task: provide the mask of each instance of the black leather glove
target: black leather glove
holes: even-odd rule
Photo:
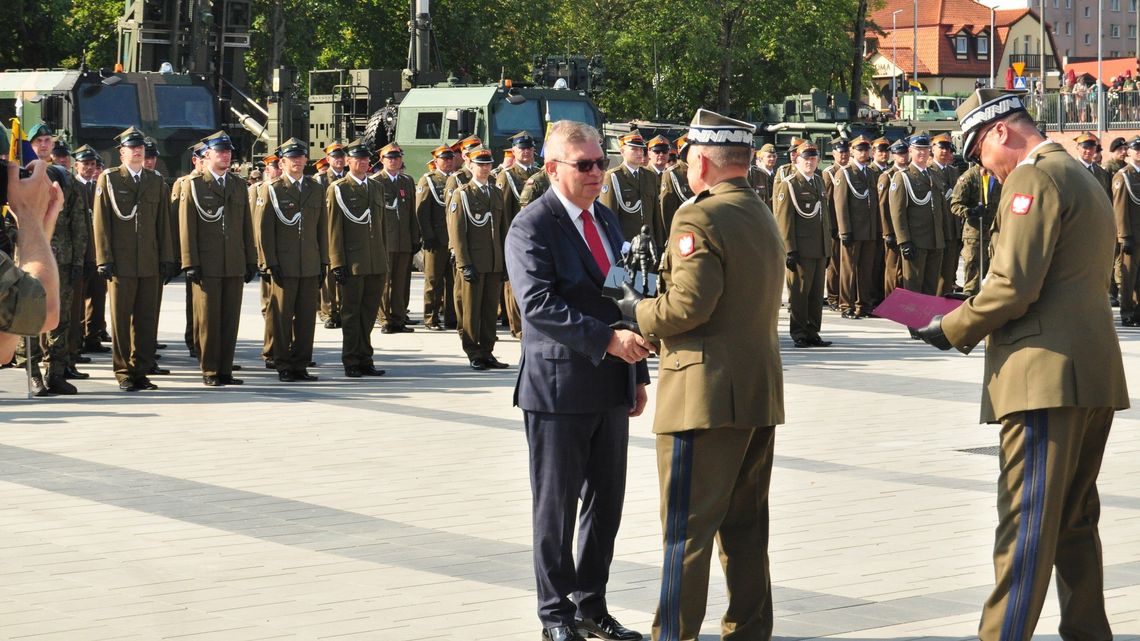
[[[787,269],[791,271],[795,271],[799,263],[799,256],[798,251],[787,252],[785,263]]]
[[[271,277],[271,280],[274,280],[280,282],[283,276],[280,266],[274,265],[268,267],[268,271]]]
[[[114,263],[107,263],[98,266],[97,271],[100,277],[107,281],[112,280],[116,273]]]
[[[840,235],[841,242],[844,247],[851,247],[854,242],[853,237],[851,233],[844,233]]]
[[[926,327],[916,330],[916,332],[923,341],[941,350],[946,351],[950,350],[952,346],[944,334],[941,327],[942,315],[935,315]]]
[[[246,267],[244,277],[244,282],[247,283],[251,282],[257,275],[258,269],[256,264],[247,264]]]
[[[622,281],[623,299],[616,301],[624,320],[636,323],[636,309],[639,302],[646,297],[637,291],[630,282]]]
[[[168,284],[172,279],[180,273],[180,271],[178,264],[171,262],[160,262],[160,275],[162,276],[164,285]]]
[[[1126,255],[1132,255],[1134,251],[1134,243],[1133,236],[1125,236],[1121,241],[1121,252]]]
[[[973,224],[979,224],[986,210],[986,206],[980,203],[969,209],[967,213],[967,221]]]
[[[72,281],[77,280],[83,276],[83,269],[84,269],[82,264],[76,265],[73,264],[70,268],[69,275]]]
[[[885,241],[887,246],[892,249],[897,249],[897,242],[896,237],[892,234],[890,234],[885,237]]]
[[[412,245],[412,249],[411,253],[414,254],[418,252],[419,252],[422,247],[422,243],[418,242],[414,242]]]
[[[422,244],[424,250],[431,251],[433,252],[438,250],[440,247],[439,241],[433,237],[429,239],[424,239]]]
[[[917,250],[913,242],[909,241],[899,244],[899,250],[903,258],[907,260],[914,260],[917,254]]]
[[[462,277],[465,282],[471,283],[475,281],[477,277],[477,273],[474,267],[470,265],[460,267],[460,270]]]
[[[336,283],[343,284],[346,282],[348,275],[346,268],[342,267],[336,267],[332,269],[332,275]]]
[[[201,284],[202,280],[201,270],[200,266],[190,266],[185,270],[186,280],[189,282],[197,284]]]

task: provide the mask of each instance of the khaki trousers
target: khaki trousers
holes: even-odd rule
[[[941,295],[953,292],[957,284],[956,280],[959,260],[963,247],[963,241],[960,239],[947,239],[942,254],[939,285],[938,293]]]
[[[459,332],[463,349],[469,359],[486,358],[491,356],[497,337],[497,315],[498,301],[502,280],[502,273],[477,274],[474,282],[469,283],[463,279],[461,273],[457,271],[455,278],[458,292],[457,301],[457,311],[460,315],[459,324]]]
[[[240,277],[207,277],[199,284],[193,284],[193,304],[197,346],[199,350],[199,362],[203,375],[228,377],[232,375],[240,315],[244,280]]]
[[[840,306],[844,311],[853,310],[859,314],[869,313],[874,304],[873,282],[875,253],[878,242],[871,240],[867,241],[854,241],[850,247],[841,246],[841,269]]]
[[[373,364],[373,349],[371,338],[380,305],[385,279],[383,273],[374,275],[349,275],[341,287],[340,298],[340,314],[342,334],[342,363],[346,368],[352,366],[365,367]]]
[[[424,325],[453,325],[455,321],[454,291],[455,287],[453,280],[455,272],[450,265],[450,252],[446,248],[435,250],[423,250],[424,266]]]
[[[796,270],[787,270],[787,285],[789,292],[790,335],[794,339],[812,340],[818,338],[822,320],[822,306],[825,272],[827,259],[823,258],[807,259],[801,258]]]
[[[936,250],[916,249],[914,259],[908,260],[900,257],[902,276],[898,286],[919,293],[934,295],[938,293],[942,255],[942,250]]]
[[[278,371],[299,371],[305,369],[312,359],[316,314],[319,299],[318,290],[319,276],[301,278],[280,278],[272,280],[270,304],[267,310],[266,321],[272,332],[273,360]]]
[[[155,357],[157,337],[156,299],[161,293],[161,279],[157,276],[141,278],[115,276],[108,284],[108,292],[113,340],[112,347],[112,360],[116,379],[120,382],[145,376],[156,363]]]
[[[381,304],[381,317],[384,325],[391,327],[402,327],[407,324],[410,299],[410,283],[412,264],[412,254],[408,252],[388,252],[388,271]]]

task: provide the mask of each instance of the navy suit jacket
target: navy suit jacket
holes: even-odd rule
[[[506,238],[505,258],[509,279],[522,316],[522,355],[513,403],[526,411],[554,413],[596,413],[634,405],[636,383],[649,383],[648,365],[643,361],[635,365],[604,356],[613,331],[609,326],[622,318],[616,303],[602,293],[605,276],[598,267],[588,247],[552,188],[520,212],[512,222]],[[623,238],[619,221],[611,211],[595,201],[595,218],[600,222],[615,259],[620,258]]]

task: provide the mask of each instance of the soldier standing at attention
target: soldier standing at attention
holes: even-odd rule
[[[856,319],[869,316],[874,305],[873,286],[875,247],[879,244],[880,232],[878,226],[878,204],[874,172],[868,167],[871,145],[869,140],[861,136],[852,141],[854,156],[847,166],[840,169],[835,173],[834,192],[832,202],[836,208],[836,217],[839,229],[841,260],[840,304],[844,318]]]
[[[514,218],[521,209],[521,192],[529,178],[541,169],[535,165],[534,140],[528,132],[521,131],[510,138],[515,162],[500,173],[495,182],[498,189],[503,198],[504,210],[504,236]],[[502,298],[508,320],[511,335],[516,338],[521,338],[522,326],[521,315],[508,279],[503,281]]]
[[[418,221],[413,209],[413,201],[415,186],[411,177],[400,170],[403,165],[403,152],[396,142],[387,145],[379,151],[384,169],[372,177],[381,189],[384,205],[382,212],[384,223],[389,266],[381,304],[382,333],[389,334],[415,331],[409,326],[410,285],[413,255],[420,249],[420,233]]]
[[[967,353],[987,338],[981,422],[1000,423],[1000,473],[997,485],[998,520],[993,551],[996,584],[983,608],[977,637],[982,641],[1030,641],[1055,571],[1060,604],[1060,637],[1068,639],[1113,639],[1105,609],[1103,561],[1098,525],[1101,506],[1096,482],[1115,411],[1129,407],[1121,353],[1105,291],[1113,241],[1112,207],[1098,182],[1059,145],[1042,136],[1018,96],[990,89],[978,90],[958,108],[966,156],[991,170],[1003,186],[998,244],[986,286],[956,310],[935,319],[919,333],[926,343]]]
[[[282,174],[279,157],[273,153],[263,158],[264,168],[261,182],[255,183],[249,187],[249,205],[260,274],[259,288],[262,318],[266,318],[271,296],[271,277],[266,266],[260,238],[261,222],[261,215],[266,209],[257,207],[257,194],[262,184],[270,184],[279,178]],[[273,336],[271,324],[266,323],[263,341],[262,357],[267,369],[276,369],[272,359],[273,352],[272,348]]]
[[[663,173],[659,208],[662,217],[661,228],[667,232],[671,229],[672,221],[678,208],[693,195],[687,179],[688,164],[679,159]],[[677,139],[678,153],[683,156],[686,151],[688,143],[685,135]]]
[[[777,185],[788,177],[792,175],[796,172],[796,160],[798,156],[798,149],[806,140],[793,136],[789,144],[788,152],[789,154],[789,162],[783,165],[778,168],[773,182]]]
[[[246,187],[236,175],[230,174],[233,146],[228,134],[219,131],[202,141],[205,147],[204,168],[184,182],[179,194],[180,251],[187,281],[192,284],[199,360],[205,386],[241,385],[243,381],[233,377],[233,363],[239,325],[243,284],[251,281],[257,275],[257,258]]]
[[[520,193],[519,202],[520,206],[520,210],[539,198],[550,186],[550,180],[548,175],[544,169],[541,169],[526,180]]]
[[[326,201],[329,223],[329,252],[333,279],[341,286],[342,360],[346,377],[381,376],[386,372],[374,366],[371,336],[383,293],[388,256],[385,237],[385,225],[381,217],[384,207],[382,187],[368,176],[370,153],[368,146],[358,139],[348,144],[345,149],[349,173],[329,186]]]
[[[776,185],[774,197],[776,205],[774,215],[784,241],[787,286],[789,291],[790,334],[796,348],[831,346],[831,342],[822,340],[819,334],[822,318],[822,307],[826,262],[831,250],[831,241],[829,208],[822,180],[816,173],[820,154],[812,142],[803,142],[797,150],[797,171]]]
[[[876,192],[878,219],[877,224],[881,234],[876,240],[874,249],[872,287],[872,296],[873,306],[877,306],[884,298],[885,272],[885,261],[886,257],[885,244],[881,240],[883,229],[881,221],[883,214],[881,205],[882,199],[878,197],[881,193],[878,189],[879,179],[892,165],[889,157],[890,141],[884,137],[880,137],[872,142],[872,161],[869,167]]]
[[[910,141],[911,165],[895,173],[891,179],[889,194],[890,213],[902,260],[902,279],[898,285],[912,291],[930,295],[938,294],[942,255],[944,246],[943,193],[940,180],[928,167],[931,143],[929,137],[923,134],[913,136]]]
[[[689,179],[698,196],[677,210],[661,274],[667,285],[663,295],[636,303],[628,298],[621,303],[623,315],[635,319],[646,338],[660,341],[660,378],[654,426],[660,487],[664,556],[660,598],[653,623],[653,638],[662,641],[696,641],[701,630],[706,609],[710,563],[716,540],[727,583],[728,605],[722,624],[722,638],[770,640],[774,622],[768,554],[768,496],[774,453],[774,427],[784,422],[783,388],[777,322],[782,292],[780,230],[747,181],[753,125],[699,109],[690,126]],[[793,198],[790,187],[812,171],[816,162],[800,156],[797,176],[777,188],[777,197]],[[816,215],[826,221],[826,211]]]
[[[327,329],[335,329],[341,327],[341,287],[333,278],[331,272],[326,275],[324,286],[321,291],[321,296],[319,316]],[[324,151],[326,155],[324,160],[328,168],[315,176],[316,180],[327,190],[332,184],[346,175],[346,156],[344,146],[338,142],[333,142],[325,147]],[[331,220],[332,209],[328,212]]]
[[[825,189],[825,194],[830,214],[829,223],[832,236],[829,241],[831,245],[831,253],[828,258],[825,279],[826,299],[829,308],[834,311],[839,311],[841,255],[836,214],[835,192],[834,187],[836,173],[840,169],[847,166],[850,158],[850,142],[845,138],[835,138],[830,141],[833,163],[820,173]]]
[[[665,171],[669,167],[670,161],[670,157],[673,152],[672,145],[668,138],[658,135],[648,141],[647,146],[648,163],[647,167],[653,170],[654,175],[658,180],[659,184]]]
[[[178,210],[171,197],[171,187],[163,177],[163,201],[171,203],[167,210],[169,217],[168,228],[171,234],[171,245],[175,259],[175,269],[172,273],[164,274],[160,287],[164,288],[181,270],[178,264],[180,254],[179,235]],[[148,136],[144,145],[144,168],[157,174],[162,177],[161,172],[157,170],[158,152],[156,140]],[[169,369],[159,367],[157,361],[148,374],[163,375],[171,374]],[[158,308],[155,312],[155,319],[160,318],[163,295],[161,288],[157,298]],[[156,341],[156,348],[160,350],[166,349],[168,345]],[[162,356],[156,355],[156,360]]]
[[[883,232],[884,258],[884,298],[889,295],[898,284],[902,276],[902,261],[890,209],[890,185],[895,173],[908,167],[910,161],[908,144],[903,138],[891,144],[890,150],[894,163],[879,176],[877,183],[879,202],[880,221]]]
[[[1001,185],[989,171],[979,165],[973,165],[959,179],[952,195],[950,208],[953,215],[964,220],[962,253],[965,279],[964,290],[967,294],[975,295],[979,292],[982,280],[988,271],[993,252],[991,240],[991,231],[1001,197]]]
[[[261,251],[271,278],[271,298],[265,320],[272,334],[273,362],[281,382],[314,381],[317,377],[308,373],[306,367],[312,360],[318,294],[328,266],[328,227],[323,190],[315,180],[304,176],[308,144],[293,137],[276,150],[284,171],[282,177],[258,187],[254,218],[260,221],[260,235]]]
[[[451,146],[441,145],[432,151],[433,160],[429,169],[420,179],[416,187],[415,210],[423,244],[424,284],[424,321],[426,330],[442,331],[446,328],[454,329],[456,325],[454,301],[454,273],[450,265],[446,219],[446,203],[444,196],[447,180],[455,167],[457,154]]]
[[[449,201],[452,193],[455,189],[469,181],[472,175],[471,163],[468,159],[468,152],[482,146],[482,140],[476,136],[472,135],[460,140],[452,148],[459,154],[463,164],[449,176],[445,186],[445,200]]]
[[[175,249],[176,260],[181,261],[181,250],[179,214],[179,207],[180,197],[186,181],[199,173],[204,165],[202,157],[206,148],[202,142],[198,142],[189,147],[191,164],[191,172],[175,179],[169,190],[170,207],[172,211],[171,222],[172,245]],[[186,346],[191,357],[197,359],[199,355],[197,340],[197,330],[194,323],[193,308],[193,284],[187,279],[185,283],[185,317],[184,340]],[[183,270],[186,266],[180,264]]]
[[[88,145],[83,145],[74,152],[76,182],[83,195],[86,214],[88,237],[84,268],[83,299],[78,302],[82,311],[78,324],[80,352],[105,353],[111,349],[101,344],[101,335],[105,334],[106,326],[105,314],[106,282],[97,275],[95,267],[95,255],[93,225],[93,214],[95,187],[99,172],[97,160],[98,153]]]
[[[143,133],[132,127],[118,135],[121,165],[103,172],[98,179],[93,216],[98,272],[108,283],[113,340],[112,349],[114,372],[121,390],[129,392],[158,389],[146,376],[156,365],[157,310],[162,278],[172,276],[178,269],[172,245],[167,200],[161,176],[143,167],[145,138]]]
[[[932,162],[929,168],[941,179],[943,199],[944,251],[943,249],[938,294],[945,294],[961,290],[956,281],[959,259],[962,252],[962,218],[951,215],[950,205],[954,187],[959,177],[958,169],[952,165],[954,150],[949,134],[940,134],[932,139]]]
[[[1077,146],[1077,158],[1085,169],[1094,175],[1111,199],[1112,192],[1112,176],[1105,169],[1095,162],[1100,140],[1093,134],[1086,132],[1074,138]]]
[[[1112,182],[1113,203],[1118,242],[1121,254],[1121,283],[1118,296],[1121,322],[1124,327],[1137,327],[1140,323],[1136,312],[1140,298],[1140,249],[1137,245],[1137,234],[1140,234],[1140,136],[1130,141],[1127,165],[1117,173]]]
[[[503,247],[505,232],[502,196],[490,179],[490,170],[494,161],[490,150],[479,148],[467,152],[473,177],[453,193],[449,199],[447,219],[450,250],[455,257],[457,293],[456,308],[459,318],[459,332],[463,348],[472,369],[477,371],[505,368],[509,365],[500,361],[492,354],[496,339],[496,314],[501,284],[505,273]]]
[[[776,158],[775,147],[771,143],[767,143],[755,152],[753,164],[749,167],[748,178],[750,185],[771,210],[774,185]]]
[[[624,238],[629,241],[639,234],[642,226],[649,225],[655,246],[660,247],[664,235],[660,229],[661,223],[657,211],[659,193],[656,179],[651,170],[642,171],[647,147],[644,139],[638,132],[620,136],[622,161],[619,166],[607,171],[599,201],[616,214],[621,225]]]

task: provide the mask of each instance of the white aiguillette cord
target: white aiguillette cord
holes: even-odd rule
[[[340,185],[336,184],[334,187],[335,198],[344,215],[352,222],[358,224],[371,224],[371,213],[370,208],[366,208],[363,213],[358,216],[353,214],[347,206],[343,199]]]

